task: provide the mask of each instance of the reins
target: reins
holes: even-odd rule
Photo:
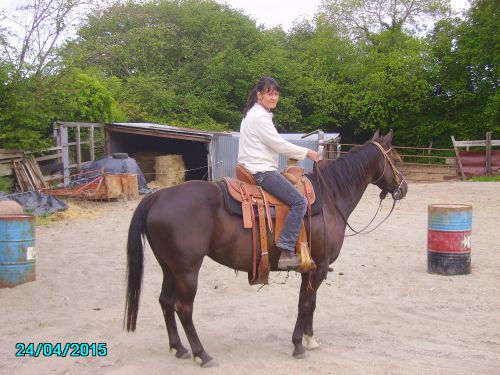
[[[358,231],[351,226],[341,210],[337,205],[330,193],[326,193],[327,196],[346,225],[350,230],[354,232],[353,234],[345,235],[346,238],[360,234],[367,234],[372,232],[385,222],[393,212],[395,206],[396,200],[393,198],[393,204],[390,211],[385,218],[374,227],[367,231],[367,229],[374,221],[380,211],[383,199],[381,197],[377,210],[375,214],[368,224],[365,227]],[[384,158],[384,168],[380,177],[376,179],[373,183],[375,183],[381,180],[385,173],[386,163],[388,161],[394,173],[394,180],[398,186],[402,182],[395,166],[387,155],[392,149],[385,150],[379,143],[375,141],[369,142],[376,145],[381,152]],[[317,179],[320,195],[323,196],[321,189],[322,182],[326,187],[325,179],[320,170],[315,163],[314,167],[316,171]],[[326,240],[326,223],[323,213],[324,229],[324,235]]]

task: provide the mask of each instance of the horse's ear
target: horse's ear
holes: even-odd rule
[[[379,129],[377,129],[372,137],[371,141],[372,140],[376,140],[380,138],[380,133]]]
[[[385,145],[390,146],[393,138],[393,131],[391,128],[390,131],[383,137],[382,141]]]

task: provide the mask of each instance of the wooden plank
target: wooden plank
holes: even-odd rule
[[[77,141],[77,146],[76,144],[77,150],[77,160],[78,168],[82,167],[81,166],[81,159],[82,161],[81,154],[81,130],[80,126],[77,126],[77,135],[76,133]]]
[[[24,153],[0,153],[0,160],[16,159],[24,157]]]
[[[487,132],[486,135],[486,174],[487,176],[491,176],[492,175],[491,162],[491,149],[492,145],[491,136],[491,132]]]
[[[76,142],[68,142],[67,145],[70,146],[77,146],[78,144],[78,142],[74,141]],[[80,144],[87,144],[90,142],[86,141],[80,141]]]
[[[38,162],[50,160],[62,158],[62,153],[58,153],[56,154],[43,156],[41,157],[37,157],[34,159]]]
[[[0,153],[24,153],[24,150],[10,149],[4,149],[0,148]]]
[[[8,164],[0,164],[0,177],[4,177],[13,175],[12,164],[10,163]]]
[[[45,152],[58,151],[62,150],[62,147],[60,146],[56,146],[42,150],[41,151],[41,152]]]
[[[74,127],[88,128],[92,127],[97,128],[104,128],[104,123],[95,123],[75,122],[62,122],[58,121],[57,124],[61,125],[67,128],[72,128],[70,127],[76,128]]]
[[[91,127],[89,130],[89,140],[88,142],[90,146],[90,160],[93,161],[95,160],[95,156],[94,137],[94,127]]]
[[[13,162],[13,167],[19,187],[22,192],[28,191],[29,189],[28,181],[27,180],[24,169],[20,161],[17,160]]]
[[[44,177],[37,162],[31,154],[26,160],[31,167],[37,180],[37,186],[40,186],[43,190],[43,188],[47,188],[50,186],[45,182]]]
[[[455,145],[456,143],[454,136],[451,136],[451,137],[455,152],[457,161],[459,166],[463,182],[464,180],[465,182],[465,176],[464,172],[463,167],[459,153],[458,147]]]
[[[486,140],[473,140],[471,141],[454,141],[454,146],[457,147],[471,147],[480,146],[485,147],[486,145]],[[500,140],[491,140],[491,146],[500,146]]]
[[[26,175],[29,184],[33,189],[34,190],[39,190],[41,187],[36,177],[34,172],[31,167],[28,160],[23,160],[19,162],[22,166]]]

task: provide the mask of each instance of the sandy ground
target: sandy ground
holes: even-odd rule
[[[8,289],[0,289],[0,374],[238,374],[288,374],[303,373],[330,374],[465,374],[498,375],[500,371],[500,258],[499,249],[500,183],[449,182],[434,184],[411,184],[407,198],[398,204],[391,218],[372,234],[347,238],[333,271],[318,291],[318,304],[315,316],[315,334],[322,344],[319,349],[309,352],[306,359],[297,360],[292,357],[291,336],[295,321],[300,277],[294,273],[273,273],[270,285],[263,288],[248,285],[246,275],[221,266],[207,258],[202,268],[195,308],[195,323],[206,350],[219,364],[217,368],[202,369],[190,359],[179,360],[169,353],[167,335],[158,301],[162,276],[161,270],[148,247],[146,251],[145,275],[137,331],[129,334],[122,330],[125,287],[125,242],[129,221],[137,201],[106,203],[87,206],[94,213],[88,217],[67,219],[36,228],[37,262],[37,281]],[[428,275],[426,262],[427,206],[434,203],[459,203],[473,205],[472,254],[472,274],[460,276]],[[106,343],[106,357],[15,357],[17,342],[26,343]],[[377,208],[377,189],[371,186],[349,221],[359,227],[369,221]],[[383,206],[385,214],[391,206],[388,200]]]

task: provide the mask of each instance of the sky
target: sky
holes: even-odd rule
[[[268,28],[281,25],[285,31],[289,31],[293,24],[297,19],[304,18],[311,20],[321,4],[322,0],[215,0],[221,4],[225,3],[231,7],[240,11],[256,21],[259,26],[261,24]],[[29,0],[0,0],[0,10],[12,9]],[[468,8],[467,0],[451,0],[452,7],[457,11]]]
[[[293,26],[293,22],[298,18],[305,18],[311,20],[321,4],[322,0],[215,0],[223,5],[225,3],[235,9],[238,9],[256,21],[258,25],[262,24],[269,28],[281,25],[286,32]],[[467,0],[451,0],[452,9],[458,11],[468,7]]]

